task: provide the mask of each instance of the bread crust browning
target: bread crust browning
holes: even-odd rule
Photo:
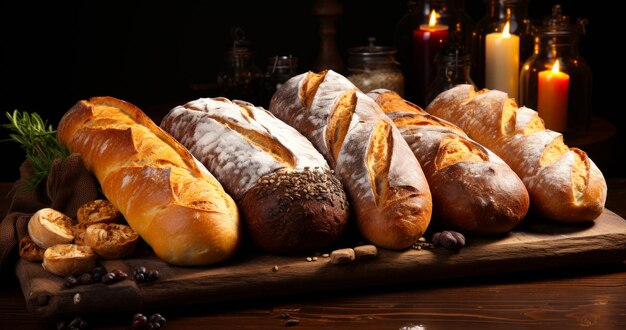
[[[248,233],[256,245],[266,251],[277,254],[295,254],[319,251],[336,243],[346,227],[349,213],[345,192],[324,158],[304,136],[265,110],[246,102],[229,100],[224,98],[205,98],[192,101],[171,110],[163,119],[161,126],[184,145],[215,174],[228,192],[235,198],[244,217]]]
[[[87,168],[92,171],[100,183],[105,196],[122,214],[129,224],[152,248],[159,258],[174,265],[204,265],[223,261],[231,257],[238,248],[240,227],[238,210],[234,201],[223,189],[220,183],[191,155],[187,149],[153,123],[140,109],[129,103],[110,97],[97,97],[80,101],[65,114],[58,126],[58,138],[70,151],[80,153]]]
[[[567,147],[563,142],[563,134],[546,129],[535,111],[524,107],[518,108],[514,101],[503,92],[492,90],[483,90],[476,93],[471,85],[459,85],[440,94],[427,108],[427,112],[453,122],[463,129],[469,136],[489,148],[500,157],[515,171],[525,184],[530,196],[530,211],[540,216],[565,223],[587,222],[595,220],[603,211],[606,200],[607,189],[606,182],[601,172],[589,157],[579,149]]]
[[[396,128],[375,103],[341,75],[330,70],[318,73],[308,72],[289,79],[275,94],[270,103],[270,111],[305,135],[324,156],[336,172],[347,192],[355,219],[363,237],[377,246],[392,249],[404,249],[413,244],[424,232],[429,224],[432,211],[431,195],[421,167]],[[342,106],[342,96],[352,92],[356,97],[354,110],[341,112],[342,116],[333,118],[337,108]],[[338,141],[333,136],[339,130],[342,144],[328,145],[327,141]],[[384,156],[384,160],[376,159],[375,154]],[[387,125],[390,129],[382,129]],[[373,138],[376,142],[370,143]]]
[[[441,228],[452,229],[468,234],[487,235],[496,235],[508,232],[522,221],[529,209],[529,198],[524,184],[514,172],[496,155],[471,139],[459,128],[451,123],[429,114],[416,105],[402,99],[396,92],[380,89],[368,93],[381,107],[388,117],[392,119],[422,166],[432,194],[433,202],[433,217]]]
[[[97,256],[89,246],[70,244],[57,244],[51,247],[50,247],[45,250],[42,264],[43,268],[52,273],[62,277],[66,277],[72,275],[78,275],[89,272],[96,266]]]

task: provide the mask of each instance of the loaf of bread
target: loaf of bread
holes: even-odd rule
[[[80,101],[63,116],[58,127],[58,138],[71,152],[80,153],[87,169],[93,172],[108,200],[120,211],[134,231],[149,244],[160,259],[175,265],[205,265],[225,260],[234,254],[239,244],[240,228],[238,209],[234,201],[205,167],[194,158],[184,146],[162,130],[138,108],[131,104],[111,97],[97,97]]]
[[[442,93],[427,107],[426,111],[454,123],[464,130],[470,137],[490,149],[504,160],[518,175],[526,185],[530,198],[530,212],[546,218],[568,223],[592,221],[602,213],[606,199],[607,187],[602,173],[586,153],[576,148],[570,148],[564,143],[562,134],[546,129],[542,120],[535,111],[524,107],[519,108],[513,99],[509,98],[506,93],[495,90],[484,90],[476,92],[472,85],[460,85]]]
[[[425,174],[431,191],[433,202],[433,221],[437,221],[440,227],[456,230],[467,234],[494,235],[508,232],[524,218],[529,208],[529,196],[524,184],[508,165],[491,151],[472,140],[457,126],[429,114],[418,106],[407,101],[393,91],[378,89],[366,94],[374,99],[399,129],[420,163]]]
[[[342,186],[323,157],[308,140],[292,127],[281,121],[265,110],[243,101],[231,101],[225,98],[202,98],[172,109],[161,122],[161,127],[188,148],[216,177],[237,203],[246,223],[247,230],[254,242],[265,251],[277,254],[294,254],[319,251],[336,243],[346,227],[349,211],[346,196]]]
[[[337,174],[344,186],[362,236],[377,246],[392,249],[401,249],[409,247],[423,234],[430,222],[432,211],[432,202],[429,187],[419,163],[395,126],[373,100],[357,89],[351,82],[341,75],[330,70],[317,73],[309,72],[293,77],[281,86],[270,101],[270,111],[306,136],[323,155]]]

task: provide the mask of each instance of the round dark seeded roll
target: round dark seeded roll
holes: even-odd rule
[[[239,203],[248,225],[250,236],[257,245],[262,246],[267,250],[275,253],[296,254],[311,251],[315,251],[332,245],[337,240],[337,234],[342,232],[346,223],[345,216],[348,207],[345,194],[339,181],[330,170],[318,168],[311,169],[305,168],[304,170],[290,171],[280,171],[261,177],[256,185],[246,193]]]

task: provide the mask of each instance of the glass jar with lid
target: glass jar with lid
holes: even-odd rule
[[[298,57],[290,55],[276,55],[268,58],[264,80],[264,85],[265,93],[261,105],[268,107],[273,94],[281,87],[283,83],[298,73]]]
[[[587,20],[583,19],[578,19],[575,24],[570,23],[569,17],[562,14],[561,5],[554,5],[552,15],[545,18],[541,25],[534,30],[534,53],[523,65],[520,75],[520,105],[528,107],[538,111],[539,115],[544,121],[546,128],[564,133],[565,138],[580,137],[587,134],[591,120],[591,87],[592,73],[587,63],[579,54],[579,45],[580,37],[584,34]]]
[[[437,73],[434,80],[429,87],[427,95],[426,106],[438,95],[442,92],[447,90],[459,84],[468,84],[476,87],[470,75],[472,63],[471,56],[469,52],[463,45],[451,43],[442,49],[435,58],[435,64],[437,68]]]
[[[254,53],[251,48],[243,30],[240,28],[233,28],[231,31],[232,47],[224,53],[224,67],[217,77],[220,95],[232,99],[238,99],[253,103],[260,102],[262,91],[262,84],[263,73],[256,65]]]
[[[364,47],[355,47],[348,50],[349,58],[348,56],[347,78],[360,89],[364,92],[368,92],[374,89],[383,88],[391,90],[396,92],[404,97],[404,76],[395,57],[397,51],[395,47],[375,46],[375,38],[369,38],[369,45]]]

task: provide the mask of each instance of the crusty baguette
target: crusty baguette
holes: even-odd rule
[[[398,130],[373,100],[360,91],[342,75],[329,70],[318,73],[309,72],[290,78],[274,95],[270,104],[270,111],[305,135],[322,154],[335,170],[345,188],[361,233],[365,239],[380,247],[395,249],[407,248],[423,234],[430,222],[432,211],[432,202],[429,188],[420,165]]]
[[[231,101],[225,98],[202,98],[174,108],[162,120],[161,127],[188,148],[197,159],[204,163],[223,185],[225,189],[237,202],[246,222],[248,232],[255,243],[268,252],[279,254],[294,254],[319,251],[328,248],[337,241],[345,229],[349,215],[346,195],[340,182],[335,176],[324,158],[307,139],[292,127],[281,121],[265,110],[243,101]]]
[[[73,152],[80,153],[87,168],[92,171],[100,183],[105,196],[122,214],[130,225],[152,248],[159,258],[174,265],[198,265],[209,264],[225,260],[234,254],[239,244],[239,214],[235,202],[223,189],[219,182],[190,154],[188,150],[150,120],[140,109],[129,103],[110,97],[96,97],[89,100],[80,101],[65,114],[58,125],[58,139]]]
[[[467,234],[492,235],[500,234],[510,231],[525,217],[529,207],[529,196],[524,184],[508,165],[491,151],[472,140],[457,126],[429,114],[418,106],[405,100],[398,94],[390,90],[378,89],[366,94],[374,99],[397,126],[424,170],[433,197],[433,220],[437,220],[441,227],[453,229]]]
[[[602,212],[605,204],[607,192],[606,182],[601,172],[591,159],[582,151],[576,148],[570,148],[564,144],[562,134],[546,129],[542,120],[535,111],[524,107],[518,108],[517,104],[503,92],[495,90],[484,90],[477,92],[469,85],[460,85],[442,93],[427,107],[426,111],[457,124],[473,139],[490,149],[499,156],[515,171],[525,184],[530,196],[530,211],[543,217],[567,223],[583,222],[595,220]]]

